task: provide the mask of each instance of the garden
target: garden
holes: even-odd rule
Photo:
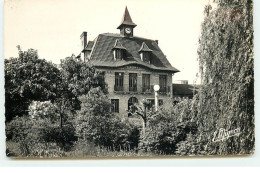
[[[107,85],[104,81],[103,76],[90,64],[73,55],[62,59],[58,65],[39,58],[37,50],[31,49],[24,51],[18,46],[18,57],[5,59],[5,106],[6,128],[6,153],[7,157],[24,158],[70,158],[109,157],[125,157],[179,156],[246,154],[253,154],[255,141],[254,130],[254,78],[252,1],[248,0],[238,1],[219,1],[216,9],[212,9],[210,5],[205,7],[205,17],[201,27],[201,35],[199,40],[198,55],[201,83],[198,93],[191,99],[180,99],[177,104],[172,99],[165,104],[160,106],[157,111],[150,107],[148,102],[144,100],[132,107],[131,112],[132,116],[128,118],[114,115],[111,111],[111,103],[107,95]],[[221,141],[213,141],[214,133],[221,128],[229,130],[240,128],[240,134]]]

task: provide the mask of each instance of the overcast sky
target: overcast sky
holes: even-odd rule
[[[204,6],[208,4],[208,0],[112,0],[49,0],[7,0],[5,4],[5,21],[4,25],[5,39],[5,58],[16,57],[18,52],[16,46],[20,45],[23,50],[31,48],[37,49],[39,54],[40,58],[44,58],[58,64],[60,60],[73,54],[78,55],[81,47],[80,34],[84,31],[88,31],[88,40],[93,40],[99,33],[119,33],[119,30],[116,29],[120,23],[126,6],[127,6],[133,21],[137,26],[134,30],[134,35],[155,40],[159,40],[159,45],[162,50],[172,65],[181,71],[173,76],[173,80],[189,80],[189,83],[193,83],[196,78],[196,74],[198,71],[197,50],[201,24],[203,20],[203,14]]]

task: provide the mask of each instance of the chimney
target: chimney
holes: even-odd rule
[[[155,41],[157,44],[158,46],[158,40],[155,40]]]
[[[83,53],[84,51],[84,49],[87,45],[87,32],[83,32],[80,37],[82,48],[81,47],[82,51]]]

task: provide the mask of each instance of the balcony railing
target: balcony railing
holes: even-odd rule
[[[159,92],[166,93],[167,91],[167,87],[166,86],[164,87],[160,86]]]
[[[153,87],[153,85],[149,85],[151,86],[143,86],[142,88],[142,92],[145,92],[149,93],[154,92]]]
[[[114,91],[124,91],[123,86],[120,86],[114,85]]]
[[[130,87],[129,85],[129,91],[132,92],[137,92],[137,86]]]
[[[171,92],[171,86],[166,86],[164,87],[160,87],[159,94],[164,94],[162,95],[170,94]],[[142,88],[141,92],[144,93],[152,93],[154,92],[153,85],[149,85],[151,86],[142,86]],[[118,86],[114,85],[114,91],[116,91],[120,92],[124,91],[124,87],[122,86]],[[137,86],[130,87],[129,85],[129,88],[125,91],[128,92],[126,91],[133,92],[139,92],[141,91],[137,91]]]
[[[171,86],[166,86],[164,87],[160,87],[159,93],[164,94],[170,93],[171,91]]]

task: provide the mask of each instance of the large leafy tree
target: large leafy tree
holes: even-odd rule
[[[253,17],[252,12],[253,4],[251,0],[219,0],[217,8],[210,11],[210,6],[206,7],[206,13],[204,21],[202,24],[202,31],[200,39],[198,51],[202,81],[202,86],[199,95],[200,99],[198,116],[200,120],[200,134],[201,144],[204,145],[204,149],[208,151],[207,154],[247,154],[252,152],[254,148],[254,95],[253,44]],[[212,139],[215,131],[217,131],[221,128],[228,130],[240,129],[240,134],[223,140],[218,142],[213,142]]]
[[[72,111],[73,112],[80,109],[80,103],[81,103],[79,99],[80,96],[85,95],[93,88],[95,88],[100,87],[102,91],[106,94],[107,92],[107,86],[106,86],[102,72],[98,72],[94,67],[87,63],[86,63],[79,58],[73,55],[70,57],[68,57],[63,60],[61,60],[60,69],[62,81],[59,86],[60,89],[62,93],[61,95],[61,99],[66,100],[65,107],[66,107],[68,111]]]
[[[10,121],[16,116],[21,116],[28,113],[28,107],[33,100],[38,101],[55,100],[57,92],[56,84],[60,79],[60,73],[58,68],[54,64],[43,59],[39,59],[37,51],[38,50],[30,49],[26,51],[22,51],[18,45],[18,52],[19,56],[16,58],[5,59],[5,109],[6,121]]]

